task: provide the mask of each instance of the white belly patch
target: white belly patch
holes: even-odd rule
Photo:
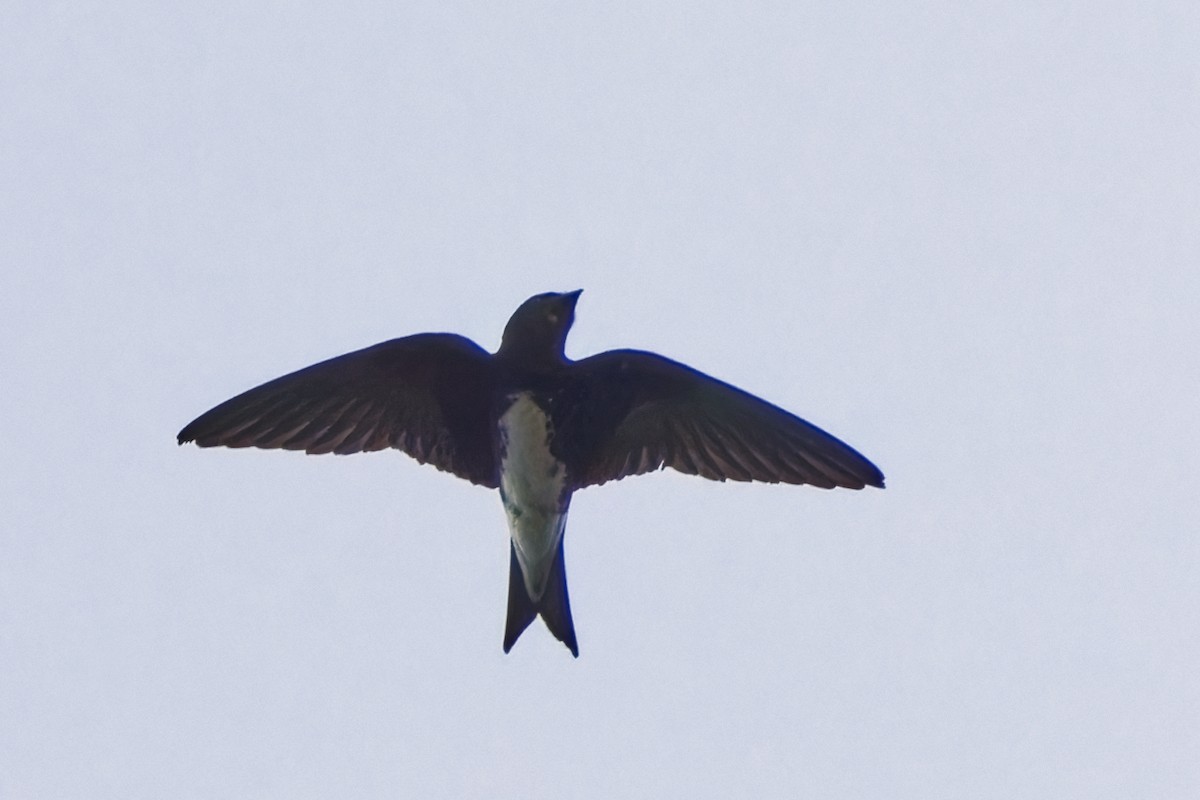
[[[549,442],[552,431],[550,419],[527,392],[513,395],[512,403],[499,419],[500,491],[517,557],[529,596],[536,601],[541,597],[564,530],[569,497],[563,497],[566,478],[565,467],[550,453]]]

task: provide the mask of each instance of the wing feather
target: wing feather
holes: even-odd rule
[[[884,477],[877,467],[853,448],[805,420],[744,391],[677,362],[643,351],[619,350],[580,360],[575,366],[608,405],[617,396],[617,410],[597,404],[588,411],[591,419],[610,421],[606,435],[597,436],[582,460],[578,485],[593,485],[666,467],[714,480],[778,482],[813,485],[822,488],[884,486]]]
[[[391,341],[321,362],[251,389],[201,415],[178,434],[180,444],[191,441],[201,446],[280,448],[314,453],[346,454],[392,448],[481,485],[497,486],[489,420],[495,375],[491,356],[468,339],[450,334],[421,334]]]

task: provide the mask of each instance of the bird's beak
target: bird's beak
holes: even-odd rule
[[[568,299],[570,306],[573,310],[583,290],[579,289],[574,291],[566,293],[563,296]]]

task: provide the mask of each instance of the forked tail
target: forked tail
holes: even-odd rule
[[[536,616],[541,616],[550,632],[572,652],[573,656],[578,657],[578,650],[568,596],[563,547],[561,538],[557,547],[557,553],[541,598],[535,601],[529,597],[513,545],[510,539],[510,575],[506,629],[503,648],[507,654],[523,631],[529,626]]]

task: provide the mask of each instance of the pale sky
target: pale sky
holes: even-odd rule
[[[5,6],[0,46],[0,367],[5,377],[0,472],[0,798],[783,797],[858,798],[1184,798],[1200,796],[1200,503],[1191,484],[1200,466],[1200,7],[1193,3],[816,4],[798,3],[17,3]],[[577,661],[537,621],[507,656],[501,652],[509,556],[499,497],[393,452],[345,457],[176,447],[175,432],[203,410],[253,385],[327,357],[412,332],[454,330],[494,350],[510,312],[530,294],[584,288],[568,355],[632,346],[661,352],[761,395],[844,438],[884,469],[885,492],[715,483],[667,472],[577,493],[566,532],[567,571],[581,654]]]

